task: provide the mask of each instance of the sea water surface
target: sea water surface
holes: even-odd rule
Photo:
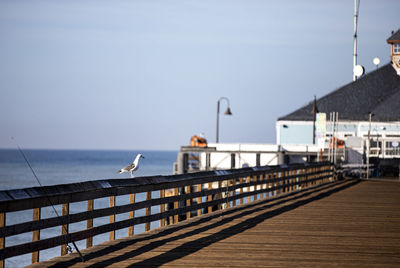
[[[23,150],[32,168],[43,186],[73,183],[92,180],[130,178],[130,173],[117,174],[117,171],[132,162],[138,153],[144,154],[145,158],[140,160],[140,168],[135,173],[135,177],[158,175],[172,175],[173,165],[176,159],[177,152],[171,151],[113,151],[91,150]],[[17,189],[40,186],[19,150],[0,149],[0,190]],[[15,224],[32,219],[32,210],[12,213],[7,213],[6,225]],[[6,259],[6,267],[22,267],[31,263],[31,253]],[[6,246],[14,245],[29,242],[32,238],[32,233],[23,234],[6,238]],[[55,205],[55,210],[51,207],[42,208],[42,218],[54,217],[58,214],[61,215],[61,205]],[[41,261],[60,255],[60,247],[41,251],[40,256]],[[70,213],[75,213],[85,211],[87,207],[87,202],[70,203]],[[41,231],[41,239],[60,234],[60,227],[46,229]],[[94,205],[95,209],[106,207],[110,204],[108,198],[95,199]],[[86,229],[86,221],[70,224],[70,232]],[[107,233],[93,237],[93,244],[96,245],[108,240],[109,236]],[[94,226],[98,226],[109,222],[109,217],[94,219]],[[117,205],[129,203],[129,196],[116,197]],[[116,238],[127,237],[127,229],[116,230]],[[128,213],[116,215],[116,221],[128,219]],[[144,224],[135,226],[135,233],[144,232]],[[86,240],[76,242],[78,248],[82,249],[86,247]],[[141,193],[136,196],[136,201],[145,200],[145,194]],[[159,227],[159,222],[152,222],[151,228]],[[160,209],[156,206],[152,208],[152,213],[157,213]],[[136,216],[144,215],[144,209],[136,212]],[[152,197],[158,197],[159,192],[153,192]]]

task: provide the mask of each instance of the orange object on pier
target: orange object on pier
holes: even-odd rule
[[[337,148],[344,148],[345,143],[344,140],[339,139],[334,137],[335,138],[331,138],[330,141],[330,149],[331,147],[332,149],[335,144],[336,141]]]
[[[207,140],[203,137],[195,135],[191,137],[190,146],[193,147],[207,147]]]

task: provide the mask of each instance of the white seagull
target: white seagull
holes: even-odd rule
[[[138,154],[132,164],[129,165],[125,167],[118,171],[119,173],[120,174],[125,172],[129,172],[131,173],[131,177],[134,178],[133,172],[137,170],[139,167],[139,162],[140,158],[144,158],[145,157],[141,154]]]

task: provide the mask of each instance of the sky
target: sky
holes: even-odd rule
[[[24,148],[61,149],[116,149],[179,150],[180,146],[189,144],[191,135],[203,133],[209,142],[215,142],[216,134],[217,101],[223,96],[229,99],[232,116],[223,115],[228,103],[221,100],[220,129],[220,143],[275,143],[275,123],[277,119],[309,103],[315,94],[318,98],[352,81],[353,47],[353,24],[354,2],[350,0],[327,1],[315,0],[285,0],[281,1],[253,0],[224,0],[180,1],[176,0],[92,1],[16,1],[0,0],[0,148],[15,148],[17,144]],[[392,31],[400,28],[399,12],[400,0],[361,0],[359,11],[358,42],[358,62],[369,72],[375,69],[372,59],[378,55],[382,65],[390,62],[390,47],[386,42]]]

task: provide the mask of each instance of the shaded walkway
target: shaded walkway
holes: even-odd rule
[[[41,267],[104,267],[108,266],[131,267],[162,266],[177,267],[181,266],[194,267],[226,266],[235,267],[267,267],[308,265],[312,266],[345,265],[399,266],[400,260],[400,182],[340,181],[330,185],[320,186],[314,189],[292,194],[273,200],[266,200],[203,216],[133,237],[109,242],[83,251],[86,261],[82,264],[76,254],[57,258],[41,263]]]

